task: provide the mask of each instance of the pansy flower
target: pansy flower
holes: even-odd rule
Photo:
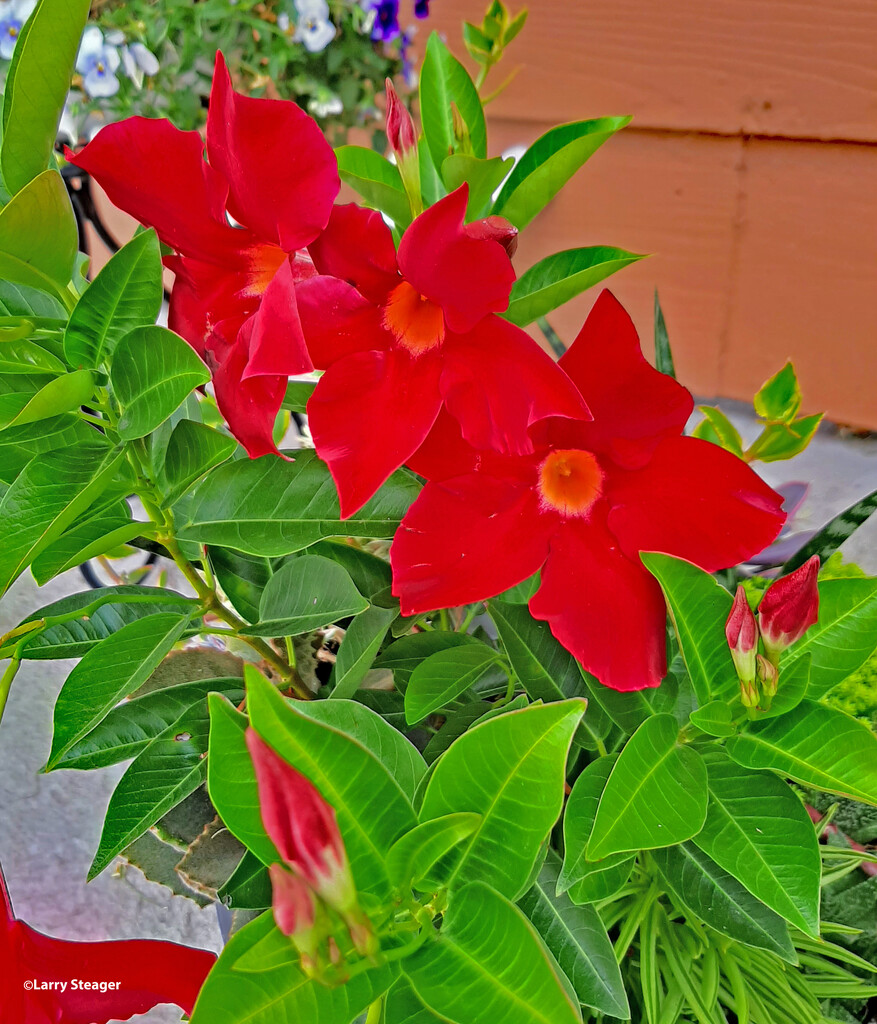
[[[693,405],[689,391],[645,362],[632,321],[611,294],[604,290],[561,365],[578,386],[593,415],[593,422],[547,419],[533,428],[536,444],[533,454],[500,454],[472,449],[446,415],[409,464],[430,479],[398,529],[392,546],[393,588],[405,616],[489,598],[541,571],[541,585],[528,604],[535,618],[547,621],[555,637],[603,684],[619,691],[658,686],[666,672],[665,632],[666,608],[660,587],[640,561],[640,551],[658,551],[684,558],[710,572],[738,563],[774,540],[784,521],[780,498],[739,458],[708,442],[681,435]]]
[[[295,6],[297,14],[296,26],[293,41],[302,42],[308,51],[314,53],[323,51],[336,36],[336,27],[329,19],[329,8],[326,0],[295,0]]]
[[[20,34],[24,24],[36,6],[36,0],[7,0],[0,4],[0,57],[6,60],[11,60]]]
[[[571,381],[529,335],[495,314],[506,309],[515,275],[507,250],[515,241],[515,228],[499,217],[463,224],[469,190],[465,184],[418,216],[402,236],[397,256],[390,230],[378,213],[352,205],[335,207],[326,230],[308,250],[320,275],[303,282],[299,290],[299,312],[314,366],[326,370],[308,404],[309,423],[318,454],[328,463],[339,492],[342,517],[352,515],[424,441],[443,406],[459,421],[463,435],[474,445],[522,453],[533,451],[527,428],[546,416],[588,417],[586,406]]]
[[[288,376],[311,370],[296,307],[296,282],[314,271],[303,250],[326,225],[340,185],[334,154],[314,121],[292,102],[247,97],[234,92],[222,55],[217,55],[204,141],[196,131],[180,132],[166,120],[135,117],[104,127],[88,146],[67,158],[93,176],[115,205],[156,230],[161,240],[176,252],[164,260],[176,276],[171,298],[169,323],[210,366],[218,405],[230,428],[253,458],[275,450],[271,431],[284,394]]]

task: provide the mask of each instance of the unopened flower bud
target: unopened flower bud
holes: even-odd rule
[[[754,682],[747,682],[741,679],[740,681],[741,693],[741,700],[745,708],[754,708],[758,706],[759,702],[759,695],[758,690]]]
[[[284,934],[291,937],[298,937],[312,930],[315,922],[315,906],[313,893],[305,881],[285,868],[280,863],[270,864],[268,869],[273,893],[272,904],[275,921],[279,930]]]
[[[510,259],[516,251],[518,242],[518,229],[504,218],[496,215],[492,215],[464,226],[467,236],[480,240],[487,239],[495,241],[502,245]]]
[[[452,125],[454,140],[453,152],[459,154],[470,155],[474,155],[469,128],[455,102],[451,101]]]
[[[757,654],[757,677],[765,696],[771,698],[776,695],[778,688],[778,681],[779,675],[777,667],[761,654]]]
[[[739,679],[746,684],[753,684],[756,677],[756,660],[758,637],[756,621],[749,604],[744,587],[740,585],[737,589],[730,614],[727,620],[725,630],[727,640]]]
[[[398,158],[403,157],[411,151],[417,149],[417,136],[414,124],[409,112],[398,96],[391,79],[387,78],[385,83],[386,101],[386,131],[391,146]]]
[[[817,582],[819,567],[819,557],[815,555],[798,569],[772,583],[763,596],[758,609],[758,620],[767,658],[776,666],[783,650],[800,639],[809,628],[817,622],[819,601]]]

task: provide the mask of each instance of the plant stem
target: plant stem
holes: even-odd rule
[[[13,680],[17,673],[20,666],[20,660],[15,656],[10,662],[0,679],[0,722],[3,716]]]

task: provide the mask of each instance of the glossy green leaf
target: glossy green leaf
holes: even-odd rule
[[[308,553],[329,558],[339,563],[347,572],[361,594],[371,600],[380,598],[378,603],[388,608],[392,606],[398,613],[398,602],[394,600],[387,601],[383,600],[384,593],[389,590],[392,580],[391,568],[387,560],[342,540],[337,539],[317,542],[308,549]]]
[[[397,840],[390,849],[386,858],[389,877],[394,886],[401,886],[415,884],[428,876],[431,868],[454,847],[473,833],[482,820],[480,815],[463,812],[449,815],[423,822]]]
[[[642,561],[659,582],[664,593],[683,659],[699,702],[703,706],[713,697],[736,687],[737,678],[724,630],[733,600],[730,594],[710,575],[687,561],[663,554],[653,552],[640,554]]]
[[[657,289],[654,291],[654,332],[655,366],[662,373],[676,379],[675,367],[665,319],[659,298]]]
[[[699,423],[692,432],[693,436],[716,444],[737,456],[742,457],[744,449],[742,437],[737,429],[724,412],[720,408],[702,405],[697,408],[704,415],[704,420]]]
[[[183,418],[174,427],[168,442],[162,467],[158,481],[167,505],[173,505],[203,476],[212,469],[229,459],[237,447],[236,440],[204,424]]]
[[[48,770],[58,767],[61,757],[99,722],[121,698],[137,690],[179,640],[189,620],[186,615],[158,614],[134,621],[123,627],[86,654],[70,673],[60,691],[55,705],[52,747],[47,764]]]
[[[225,693],[229,700],[240,702],[244,696],[242,679],[238,677],[222,677],[184,683],[149,692],[117,705],[90,731],[67,750],[58,760],[56,768],[94,769],[114,764],[138,756],[157,736],[168,728],[196,703],[206,703],[207,692]]]
[[[404,975],[395,983],[386,996],[380,1024],[445,1024],[447,1018],[440,1018],[425,1006],[411,987]]]
[[[736,762],[746,768],[768,769],[808,786],[877,806],[877,738],[866,725],[838,710],[810,700],[804,700],[795,709],[780,717],[753,723],[728,741],[726,750]]]
[[[705,824],[691,841],[745,886],[753,895],[798,928],[818,936],[821,862],[815,829],[803,804],[788,785],[769,772],[752,772],[738,766],[721,753],[717,752],[707,757],[709,800]]]
[[[260,622],[241,631],[249,635],[270,636],[284,636],[305,633],[346,617],[358,614],[368,608],[368,602],[359,594],[345,570],[332,560],[314,555],[306,555],[287,562],[274,573],[265,585],[260,604]]]
[[[403,637],[388,646],[375,661],[374,668],[391,669],[397,689],[405,690],[412,674],[422,662],[437,652],[459,648],[466,645],[476,645],[482,642],[470,634],[440,631],[409,634]]]
[[[416,747],[400,732],[387,723],[377,712],[357,701],[347,700],[301,702],[296,704],[297,710],[318,722],[343,732],[363,746],[383,765],[411,800],[426,770],[426,763]]]
[[[163,732],[153,739],[128,768],[112,794],[106,814],[99,847],[88,873],[88,881],[104,870],[120,852],[205,781],[207,773],[207,761],[209,718],[206,700],[202,699],[190,707]]]
[[[285,395],[282,401],[282,408],[301,414],[305,414],[307,404],[316,386],[316,380],[299,380],[293,379],[288,382]]]
[[[114,391],[124,411],[118,425],[118,431],[123,440],[135,439],[150,433],[174,412],[195,387],[205,384],[210,380],[210,372],[194,351],[182,338],[162,326],[145,326],[130,330],[117,344],[112,359],[111,380]]]
[[[630,121],[630,117],[610,117],[572,123],[552,128],[535,142],[518,162],[506,181],[494,205],[492,213],[504,216],[521,230],[550,202],[563,186],[600,146]]]
[[[93,558],[111,551],[150,531],[150,526],[141,522],[132,521],[130,517],[108,516],[104,513],[75,525],[50,545],[35,558],[30,568],[36,582],[42,585],[61,573],[77,566]]]
[[[508,308],[502,315],[516,325],[523,327],[532,323],[617,271],[644,257],[610,246],[592,246],[561,251],[542,259],[519,276],[512,288]]]
[[[384,861],[387,851],[399,836],[415,826],[416,821],[411,804],[398,783],[367,747],[344,732],[317,721],[280,696],[274,687],[256,673],[249,673],[247,683],[248,705],[252,725],[268,744],[312,782],[335,809],[357,888],[381,896],[386,894],[389,886]]]
[[[572,984],[579,1002],[609,1016],[628,1019],[630,1011],[624,985],[610,940],[596,910],[589,906],[577,906],[565,895],[556,895],[560,866],[558,856],[550,850],[535,884],[517,903],[534,926]]]
[[[95,368],[112,355],[120,340],[134,328],[155,324],[162,304],[162,266],[158,240],[154,231],[150,230],[138,234],[112,257],[100,271],[80,298],[71,315],[64,334],[64,353],[70,365]]]
[[[672,715],[660,714],[646,720],[624,747],[612,770],[600,801],[587,851],[589,859],[599,860],[612,854],[657,848],[680,842],[695,835],[703,825],[707,804],[707,777],[705,764],[695,750],[678,742],[678,725]]]
[[[217,897],[235,909],[263,909],[272,905],[272,890],[268,872],[264,864],[248,850],[232,875],[217,891]]]
[[[335,699],[352,697],[363,681],[372,664],[390,625],[397,615],[397,610],[371,605],[355,617],[346,631],[336,658],[332,679],[334,686],[330,697]]]
[[[569,700],[546,705],[536,705],[487,720],[461,736],[440,759],[425,791],[420,820],[430,820],[450,813],[466,811],[484,815],[479,829],[455,854],[447,876],[451,888],[473,880],[487,880],[501,893],[515,899],[524,887],[546,837],[562,808],[566,760],[573,734],[585,708],[583,700]]]
[[[606,716],[627,734],[632,734],[645,721],[656,712],[644,691],[632,691],[624,692],[616,691],[604,686],[594,677],[582,670],[582,674],[590,701],[589,708],[601,708]]]
[[[765,382],[754,397],[753,404],[757,415],[769,422],[792,422],[797,415],[801,402],[801,393],[794,368],[791,362],[787,362],[783,368]]]
[[[64,373],[66,369],[65,364],[47,348],[42,346],[38,341],[29,340],[30,329],[26,327],[21,337],[9,337],[4,333],[0,334],[0,374],[35,373]]]
[[[259,606],[264,588],[278,566],[278,560],[247,554],[224,547],[210,546],[208,553],[211,567],[222,590],[236,611],[251,623],[258,620]]]
[[[3,543],[0,549],[0,595],[4,592],[28,565],[78,518],[107,487],[122,458],[121,451],[99,444],[82,445],[72,448],[48,452],[35,458],[18,476],[0,501],[0,520],[3,524]]]
[[[406,227],[411,221],[411,207],[397,167],[376,151],[361,146],[345,145],[335,149],[341,179],[361,196],[366,205],[384,213],[400,228]]]
[[[454,191],[466,182],[469,188],[469,198],[467,206],[466,220],[471,221],[485,216],[492,201],[493,194],[514,166],[514,160],[510,158],[495,157],[488,159],[482,159],[466,154],[454,154],[447,157],[441,165],[441,176],[449,192]]]
[[[399,969],[392,964],[374,968],[358,974],[346,984],[331,988],[309,979],[293,964],[259,972],[235,970],[235,966],[257,943],[262,942],[273,933],[279,936],[271,913],[265,913],[233,935],[200,991],[191,1019],[192,1024],[288,1024],[310,1022],[322,1024],[349,1024],[394,982]],[[285,948],[292,949],[289,940],[281,936]]]
[[[36,422],[77,410],[91,398],[94,388],[94,377],[87,369],[65,374],[50,381],[31,397],[22,396],[26,401],[9,403],[0,400],[0,431]],[[2,396],[9,399],[14,396]]]
[[[496,1020],[508,1024],[574,1024],[581,1021],[581,1009],[571,1001],[555,973],[553,962],[531,924],[520,910],[483,882],[472,882],[453,894],[437,940],[427,944],[403,962],[403,971],[420,999],[440,1016],[452,1021]]]
[[[33,457],[56,449],[76,447],[95,438],[94,430],[73,413],[42,420],[39,424],[29,424],[0,431],[0,479],[10,485]]]
[[[693,843],[687,843],[653,851],[652,856],[665,883],[675,899],[700,919],[719,932],[747,945],[770,950],[789,963],[796,963],[796,957],[785,921],[752,895],[739,881],[717,864]]]
[[[595,903],[613,896],[627,881],[634,867],[635,857],[625,854],[613,854],[597,861],[587,859],[586,852],[602,794],[615,762],[615,757],[600,757],[588,764],[576,780],[566,804],[563,827],[564,841],[564,861],[557,879],[556,890],[560,894],[569,891],[571,900],[577,904]]]
[[[483,160],[487,154],[486,128],[484,114],[478,93],[466,69],[453,56],[437,33],[430,34],[420,74],[420,110],[423,133],[434,167],[440,170],[445,159],[456,150],[451,103],[456,106],[467,127],[474,156]]]
[[[47,170],[35,176],[0,212],[0,280],[40,290],[69,301],[67,286],[72,277],[78,246],[76,223],[63,180],[57,171]]]
[[[430,655],[415,668],[410,677],[405,693],[405,714],[410,725],[420,722],[433,712],[439,710],[464,693],[495,666],[499,656],[495,650],[481,643],[453,647]]]
[[[821,698],[865,662],[877,646],[877,579],[865,578],[825,580],[819,583],[819,615],[817,623],[811,627],[799,641],[785,651],[781,661],[780,687],[782,684],[782,675],[806,654],[811,656],[810,679],[807,696],[813,699]]]
[[[750,447],[748,453],[749,460],[768,462],[787,460],[802,452],[809,444],[815,434],[824,414],[816,414],[811,416],[801,418],[790,423],[772,423],[765,427],[762,433]]]
[[[711,701],[702,707],[695,710],[690,714],[690,722],[704,732],[714,737],[725,738],[734,734],[736,727],[733,721],[733,714],[730,706],[722,701]]]
[[[179,532],[182,539],[222,545],[254,555],[283,555],[302,549],[319,540],[334,536],[379,538],[392,537],[406,511],[419,492],[420,485],[413,475],[403,470],[397,471],[367,504],[353,516],[341,522],[336,491],[327,467],[312,451],[297,451],[293,462],[271,455],[252,460],[239,460],[228,463],[211,472],[196,489],[192,520]]]

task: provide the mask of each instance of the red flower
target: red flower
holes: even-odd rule
[[[402,522],[391,548],[395,590],[405,615],[486,599],[542,570],[540,588],[530,601],[532,615],[548,622],[554,635],[604,684],[619,691],[658,686],[666,671],[665,634],[666,610],[659,585],[640,563],[640,551],[660,551],[690,560],[710,572],[738,562],[773,540],[784,521],[780,499],[744,462],[709,442],[680,436],[692,407],[691,395],[679,384],[654,370],[643,358],[633,324],[614,296],[604,290],[561,365],[579,387],[595,418],[591,423],[551,418],[533,430],[537,449],[528,456],[473,451],[445,416],[410,465],[430,479]]]
[[[326,230],[308,250],[320,275],[303,282],[298,291],[299,311],[314,366],[326,369],[308,405],[309,421],[318,453],[329,465],[339,491],[342,516],[352,515],[423,442],[443,405],[459,421],[464,436],[473,444],[522,454],[533,451],[527,428],[546,415],[586,418],[587,410],[575,387],[527,334],[494,314],[507,308],[514,273],[506,248],[516,234],[512,226],[498,217],[463,225],[469,189],[465,184],[418,216],[402,236],[397,258],[390,230],[378,214],[352,205],[336,207]]]
[[[212,953],[162,941],[138,940],[79,942],[56,939],[40,933],[14,917],[4,881],[0,871],[0,1008],[8,1024],[101,1024],[113,1020],[126,1020],[161,1003],[174,1003],[190,1015],[201,987],[216,958]],[[114,984],[101,992],[100,982]]]
[[[135,117],[107,126],[78,154],[66,153],[69,160],[95,177],[115,205],[156,230],[161,240],[176,251],[164,263],[177,274],[170,303],[170,326],[190,343],[212,369],[217,402],[231,430],[253,457],[275,450],[271,432],[289,376],[312,369],[301,331],[296,304],[296,282],[314,272],[308,258],[297,251],[310,244],[326,224],[340,186],[335,157],[315,122],[292,102],[251,98],[234,93],[221,53],[217,55],[206,130],[206,147],[199,133],[179,131],[167,121]]]
[[[804,634],[818,619],[819,596],[817,585],[820,560],[818,555],[814,555],[795,571],[773,582],[768,588],[758,605],[758,617],[761,634],[768,659],[776,666],[782,651],[801,638]]]

